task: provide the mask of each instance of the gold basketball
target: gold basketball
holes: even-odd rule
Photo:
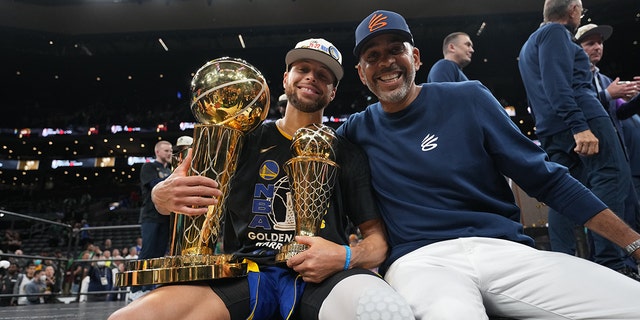
[[[267,83],[263,75],[254,67],[242,59],[223,57],[208,62],[197,71],[191,82],[191,110],[197,121],[203,124],[214,124],[232,128],[244,132],[248,132],[256,128],[266,117],[269,111],[270,95]]]

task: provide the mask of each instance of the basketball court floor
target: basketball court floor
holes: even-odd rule
[[[72,302],[68,304],[61,303],[3,307],[0,307],[0,320],[27,320],[48,319],[61,320],[76,319],[99,320],[107,319],[110,314],[122,307],[126,305],[126,301],[106,301],[104,302]]]

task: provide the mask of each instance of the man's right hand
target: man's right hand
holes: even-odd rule
[[[573,149],[576,153],[582,156],[589,156],[597,154],[599,151],[599,140],[593,134],[590,130],[586,130],[573,135],[574,139],[576,143],[576,147]]]
[[[187,175],[190,165],[192,157],[192,149],[190,149],[188,154],[179,166],[174,170],[172,174],[153,188],[151,194],[152,200],[159,213],[166,215],[170,214],[171,212],[193,216],[205,214],[208,210],[208,206],[218,204],[217,198],[223,193],[218,189],[218,183],[214,180],[208,177],[195,175],[191,177]]]

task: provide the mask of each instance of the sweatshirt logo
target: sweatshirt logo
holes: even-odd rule
[[[437,143],[435,143],[438,139],[439,138],[432,134],[427,134],[423,140],[422,139],[421,147],[422,151],[430,151],[436,148],[437,147]]]

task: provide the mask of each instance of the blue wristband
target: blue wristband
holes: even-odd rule
[[[350,269],[349,268],[351,257],[351,249],[349,245],[344,245],[344,246],[346,250],[346,255],[344,267],[343,269],[346,270]]]

